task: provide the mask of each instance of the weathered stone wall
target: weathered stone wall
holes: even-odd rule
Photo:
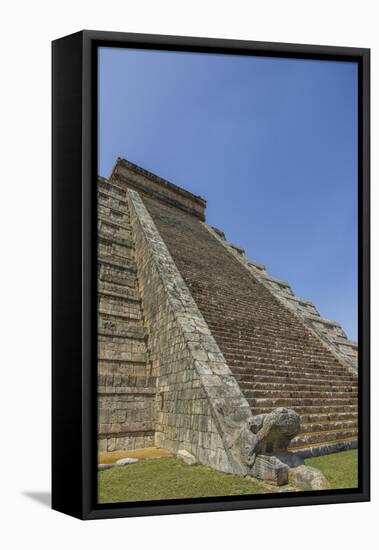
[[[100,178],[98,185],[98,368],[98,429],[99,451],[109,451],[154,446],[156,378],[149,361],[147,342],[135,263],[134,258],[134,245],[125,190]]]
[[[141,199],[135,191],[129,190],[131,218],[136,245],[136,263],[138,271],[140,289],[148,334],[151,361],[154,371],[158,372],[156,445],[174,451],[184,449],[195,455],[200,461],[225,472],[245,473],[245,469],[234,440],[251,415],[250,409],[182,278]]]
[[[131,385],[137,381],[130,378],[120,376],[99,375],[98,384],[99,404],[98,408],[99,422],[99,451],[127,450],[154,446],[155,423],[154,419],[155,413],[155,387],[149,388]],[[110,385],[104,385],[108,380]]]

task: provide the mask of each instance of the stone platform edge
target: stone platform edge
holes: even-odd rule
[[[199,461],[224,472],[246,475],[247,468],[236,440],[252,417],[251,410],[180,273],[141,198],[138,192],[128,189],[132,228],[135,236],[136,263],[143,307],[148,334],[150,356],[154,370],[159,367],[157,395],[157,421],[155,442],[157,446],[174,452],[184,449],[196,456]]]

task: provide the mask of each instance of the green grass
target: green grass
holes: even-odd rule
[[[357,474],[358,476],[358,457],[357,450],[349,450],[341,452],[323,456],[306,459],[305,464],[319,469],[329,481],[334,489],[349,488],[356,488],[358,484]]]
[[[142,461],[125,467],[117,467],[99,472],[99,503],[126,502],[134,501],[189,498],[217,496],[255,494],[270,491],[270,488],[264,489],[262,485],[233,475],[222,473],[200,464],[191,466],[187,465],[173,457]]]
[[[266,492],[275,492],[276,489],[233,475],[222,473],[203,465],[189,466],[173,457],[143,461],[124,467],[117,467],[99,472],[99,503],[107,503],[204,497],[255,494]],[[333,488],[351,488],[357,486],[357,451],[353,450],[305,460],[305,464],[320,469],[330,482]]]

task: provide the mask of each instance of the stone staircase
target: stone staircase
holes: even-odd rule
[[[292,311],[282,303],[253,270],[249,271],[219,240],[199,219],[180,210],[144,195],[143,200],[189,289],[205,319],[231,370],[250,405],[253,414],[265,413],[282,406],[291,408],[298,412],[301,418],[301,433],[292,441],[291,448],[304,456],[327,453],[356,446],[357,440],[357,378],[353,371]]]
[[[98,419],[99,451],[109,451],[154,446],[156,377],[151,369],[147,344],[147,334],[145,329],[134,256],[134,243],[125,190],[99,177],[98,182]]]

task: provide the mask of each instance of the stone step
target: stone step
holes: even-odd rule
[[[98,329],[97,334],[109,340],[116,341],[116,339],[122,339],[122,340],[126,339],[132,342],[145,342],[147,337],[146,333],[143,332],[144,336],[136,335],[135,331],[127,330],[128,331],[116,330]]]
[[[303,354],[291,352],[284,352],[280,354],[275,354],[266,352],[262,352],[251,346],[250,348],[238,349],[232,349],[228,347],[223,347],[223,352],[230,362],[237,366],[242,366],[247,363],[260,363],[264,366],[275,365],[292,365],[296,367],[321,368],[334,369],[332,370],[343,372],[350,372],[342,365],[329,360],[321,359],[316,360]]]
[[[278,341],[283,341],[284,345],[291,346],[295,349],[310,348],[316,349],[315,344],[310,342],[303,330],[299,331],[299,327],[293,327],[293,331],[292,335],[287,333],[292,327],[286,327],[286,332],[282,334],[277,332],[273,328],[272,331],[266,328],[265,332],[259,330],[258,325],[251,325],[248,317],[239,320],[239,327],[233,317],[222,320],[227,322],[229,326],[234,326],[234,330],[229,328],[225,330],[225,326],[220,324],[222,309],[217,315],[206,311],[207,317],[209,321],[209,325],[220,340],[227,344],[245,344],[254,343],[261,347],[263,343],[272,340],[273,337]],[[318,350],[321,355],[328,356],[327,350],[323,348]],[[254,303],[244,305],[246,307],[253,307]]]
[[[155,387],[143,386],[132,387],[125,385],[112,386],[112,385],[107,386],[103,386],[99,384],[98,387],[98,395],[119,395],[132,396],[134,395],[155,397],[156,389]]]
[[[131,289],[136,289],[137,285],[137,277],[134,271],[127,270],[117,265],[106,264],[98,263],[98,280],[105,282],[122,286],[127,287]]]
[[[263,369],[307,369],[312,372],[325,371],[334,372],[343,376],[353,377],[351,373],[347,369],[340,365],[322,360],[318,361],[303,359],[298,358],[300,357],[286,355],[280,356],[271,356],[267,354],[260,354],[255,352],[255,350],[251,350],[249,356],[243,356],[236,353],[232,353],[228,350],[224,348],[223,352],[229,363],[236,368],[240,367],[253,366]]]
[[[228,346],[221,346],[224,354],[237,363],[251,362],[258,361],[268,364],[276,363],[285,364],[291,363],[297,366],[303,366],[308,365],[312,367],[319,367],[334,368],[335,370],[346,371],[346,369],[343,365],[328,359],[319,358],[315,360],[313,355],[294,351],[286,351],[284,350],[279,353],[258,350],[252,345],[248,347],[236,347],[232,348]]]
[[[246,397],[253,397],[257,399],[266,398],[275,400],[280,399],[294,398],[297,400],[314,399],[318,398],[325,399],[348,399],[350,400],[357,397],[357,392],[349,391],[323,391],[313,390],[307,391],[296,390],[290,391],[286,390],[258,389],[249,389],[244,385],[240,384],[240,387]]]
[[[121,197],[111,192],[104,189],[99,188],[98,193],[98,204],[101,204],[103,206],[107,206],[114,207],[128,211],[128,203],[126,197]]]
[[[151,389],[156,387],[157,380],[157,376],[133,376],[126,374],[119,374],[121,373],[112,374],[105,372],[98,372],[98,385],[105,387],[128,387],[143,388],[147,388]]]
[[[297,378],[292,376],[291,377],[278,374],[277,376],[263,376],[255,374],[248,375],[246,375],[246,380],[252,380],[256,383],[267,384],[298,384],[311,385],[317,387],[323,388],[331,386],[336,387],[338,386],[353,388],[357,387],[357,380],[347,380],[344,378],[336,378],[323,376],[311,375]],[[237,376],[235,375],[237,380]]]
[[[101,360],[103,361],[98,360],[98,372],[105,374],[111,374],[132,376],[136,376],[144,378],[147,376],[156,376],[158,373],[152,367],[150,363],[147,364],[142,362],[124,361],[119,360],[115,361],[107,359]]]
[[[129,320],[142,321],[142,314],[140,309],[134,311],[132,310],[127,310],[126,308],[121,310],[114,307],[114,304],[110,303],[108,299],[108,302],[106,303],[101,302],[98,306],[98,314],[105,315],[111,315],[115,317],[129,321]]]
[[[104,180],[99,182],[98,193],[108,196],[114,197],[118,199],[127,203],[127,190],[119,186],[115,183],[108,180]]]
[[[293,346],[298,349],[309,344],[311,347],[315,348],[315,344],[307,341],[304,337],[304,330],[299,331],[299,327],[286,325],[285,329],[280,332],[266,328],[264,332],[259,329],[259,325],[254,325],[249,322],[249,318],[247,312],[245,317],[241,317],[237,323],[235,317],[230,317],[222,318],[223,309],[220,309],[218,313],[210,311],[208,307],[203,307],[209,321],[209,325],[220,340],[226,344],[236,342],[244,344],[250,342],[261,343],[266,342],[274,338],[278,341],[282,340],[285,344]],[[231,328],[225,329],[225,325],[220,324],[226,320]],[[321,355],[328,356],[327,351],[323,349],[320,350]],[[244,307],[247,308],[254,306],[254,301],[250,304],[245,304]],[[270,320],[268,315],[268,321]]]
[[[257,382],[253,380],[254,376],[250,376],[252,380],[244,379],[242,380],[236,377],[240,387],[246,389],[250,389],[258,391],[272,391],[311,392],[323,392],[327,391],[332,392],[341,392],[356,393],[357,389],[357,385],[341,384],[334,385],[330,383],[322,385],[316,382],[308,383],[309,384],[299,383],[292,379],[286,383],[268,382]]]
[[[103,348],[105,350],[111,350],[117,348],[122,352],[127,351],[136,354],[146,353],[147,348],[145,342],[139,339],[130,339],[120,342],[117,337],[105,337],[98,335],[98,344],[99,348]],[[137,362],[141,361],[141,359],[136,360]]]
[[[357,448],[358,442],[358,437],[351,437],[346,439],[330,441],[323,444],[308,445],[289,446],[290,450],[300,457],[304,458],[308,458],[312,456],[319,456],[339,452],[344,450],[353,449]]]
[[[126,199],[127,195],[127,193],[126,189],[109,180],[99,179],[99,190],[101,190],[101,192],[105,192],[112,193],[116,196],[117,196],[123,199]]]
[[[120,438],[124,441],[120,444],[120,449],[124,449],[126,444],[124,438],[150,436],[151,438],[150,447],[153,443],[153,438],[155,431],[155,426],[152,421],[140,422],[132,424],[130,421],[123,423],[113,423],[109,426],[108,424],[98,424],[98,436],[100,440],[104,437],[111,438],[111,440]]]
[[[260,340],[243,343],[236,342],[224,342],[218,338],[217,332],[210,327],[211,331],[219,345],[223,350],[224,353],[228,353],[232,356],[241,356],[246,359],[250,357],[264,359],[268,361],[282,360],[291,361],[297,361],[303,363],[320,365],[332,365],[340,369],[346,370],[346,367],[333,356],[329,356],[319,353],[315,354],[313,350],[304,346],[300,347],[294,347],[286,348],[281,346],[276,349],[271,343],[271,350],[268,343],[267,347],[263,347]]]
[[[229,365],[235,367],[258,367],[264,369],[289,368],[296,369],[303,369],[322,373],[322,371],[327,372],[333,372],[342,376],[353,376],[344,368],[329,362],[318,361],[317,363],[293,356],[293,357],[286,355],[278,357],[267,356],[263,356],[253,351],[248,355],[247,354],[231,353],[230,350],[224,349],[223,353]]]
[[[109,313],[99,312],[98,319],[98,329],[107,330],[115,330],[116,332],[119,330],[124,332],[129,331],[141,334],[142,332],[145,333],[145,330],[142,319],[125,319],[114,313]]]
[[[334,405],[325,403],[324,405],[317,405],[291,404],[290,408],[296,412],[302,417],[312,415],[330,415],[334,413],[357,413],[357,404],[344,404]],[[254,400],[247,399],[249,404],[252,409],[253,414],[266,414],[270,412],[278,406],[257,406],[251,402]]]
[[[112,256],[105,256],[101,254],[98,254],[98,256],[97,260],[99,264],[103,264],[108,265],[112,267],[117,267],[122,269],[131,273],[136,273],[136,268],[130,265],[130,261],[118,259],[116,259]]]
[[[290,446],[291,448],[299,446],[310,446],[316,444],[324,444],[329,441],[333,441],[344,440],[353,437],[357,437],[357,429],[354,428],[350,429],[339,429],[327,431],[318,432],[314,432],[300,433],[299,435],[292,439]]]
[[[260,329],[261,325],[256,323],[252,323],[249,314],[249,309],[254,307],[254,300],[248,303],[239,303],[236,299],[235,306],[244,310],[244,313],[237,319],[233,313],[228,315],[223,319],[222,316],[222,308],[217,311],[212,310],[204,303],[203,310],[213,331],[218,334],[218,337],[226,342],[231,342],[235,341],[241,343],[255,341],[258,345],[260,342],[264,343],[273,338],[279,341],[282,340],[284,344],[293,345],[298,349],[307,344],[314,348],[315,346],[314,342],[309,342],[308,337],[303,328],[290,322],[287,318],[288,323],[285,327],[277,331],[273,328],[270,328],[270,321],[273,325],[274,317],[269,311],[261,312],[262,317],[265,312],[268,322],[263,330]],[[227,289],[220,289],[221,292],[227,292]],[[324,353],[324,348],[319,352]]]
[[[147,337],[147,333],[143,327],[138,327],[135,329],[130,328],[126,329],[121,329],[117,327],[113,328],[113,327],[109,328],[109,323],[105,324],[105,328],[103,328],[103,323],[99,320],[97,334],[100,336],[104,336],[112,338],[126,338],[131,340],[140,341],[145,341]]]
[[[121,302],[139,304],[141,303],[141,299],[136,297],[135,294],[129,294],[126,292],[117,292],[103,288],[100,287],[98,290],[98,296],[105,297],[110,297],[115,299]],[[128,287],[123,287],[126,288]]]
[[[116,208],[118,207],[105,206],[98,202],[97,209],[98,214],[107,219],[113,220],[119,223],[130,224],[130,217],[128,212],[123,209]]]
[[[323,387],[331,385],[336,386],[346,386],[357,387],[357,379],[351,381],[337,378],[333,380],[329,377],[315,374],[307,375],[303,377],[290,377],[273,370],[273,375],[262,375],[258,373],[258,369],[254,369],[254,373],[234,374],[237,381],[244,381],[253,382],[257,384],[298,384],[313,385]]]
[[[234,305],[245,308],[236,315],[236,309],[229,311],[226,318],[229,324],[223,324],[223,319],[221,315],[223,311],[223,304],[217,305],[210,303],[215,297],[202,293],[202,301],[203,309],[206,314],[209,321],[221,337],[237,339],[243,341],[255,336],[264,339],[269,336],[273,336],[277,338],[284,337],[288,343],[299,343],[307,340],[312,347],[316,345],[313,339],[309,339],[309,333],[307,333],[303,324],[299,325],[289,313],[284,316],[287,324],[281,326],[259,322],[253,322],[249,314],[248,308],[254,305],[255,298],[245,300],[235,297]],[[265,314],[268,321],[277,318],[278,312],[269,308],[263,307],[260,311],[256,308],[257,312],[262,318]],[[313,320],[323,321],[321,317],[315,316]],[[298,335],[302,336],[301,341],[297,340]],[[321,349],[322,353],[324,353],[325,349]]]
[[[123,221],[114,219],[108,216],[102,212],[98,212],[97,218],[98,220],[106,225],[112,226],[115,228],[124,230],[130,236],[132,232],[132,228],[129,222],[125,221],[124,223]]]
[[[98,360],[101,361],[124,362],[139,364],[146,364],[147,359],[147,355],[145,351],[145,353],[133,352],[127,348],[127,341],[123,342],[124,345],[112,346],[113,342],[102,342],[98,344]]]
[[[113,244],[117,244],[123,246],[132,250],[134,250],[134,244],[131,238],[123,237],[105,232],[99,228],[98,235],[98,243]]]
[[[135,301],[140,301],[140,296],[137,290],[117,283],[112,283],[107,281],[99,280],[98,283],[98,293],[108,294],[109,295],[114,294],[112,295],[128,298]]]
[[[357,428],[357,423],[358,425],[357,419],[352,419],[344,421],[333,421],[311,422],[301,422],[301,428],[304,433],[317,432],[321,432],[342,429],[348,429]]]
[[[98,291],[98,304],[104,304],[105,308],[109,304],[113,304],[117,311],[139,311],[141,308],[141,299],[125,294],[116,293],[111,291],[103,290]],[[111,310],[108,314],[112,314]]]
[[[310,413],[305,413],[300,415],[301,421],[302,424],[322,422],[356,422],[358,419],[358,412],[356,411],[354,412],[334,412]]]
[[[319,370],[324,369],[347,375],[349,372],[344,366],[321,359],[316,361],[295,353],[289,354],[284,353],[280,355],[278,354],[260,353],[253,349],[236,351],[225,348],[223,350],[224,355],[228,358],[228,363],[235,366],[255,365],[259,363],[262,367],[266,366],[268,367],[277,365],[290,366],[297,368],[306,368]]]
[[[115,226],[119,229],[121,229],[128,232],[130,236],[132,232],[129,216],[125,214],[122,216],[117,212],[112,209],[103,207],[99,207],[97,219],[102,222]]]
[[[339,398],[334,397],[316,398],[289,397],[267,398],[256,398],[254,397],[252,401],[253,407],[261,408],[262,407],[270,407],[274,408],[281,407],[286,407],[291,408],[297,406],[322,406],[326,407],[330,406],[347,405],[354,405],[357,401],[356,399],[343,397]],[[253,396],[248,396],[248,401]]]
[[[114,258],[118,261],[129,263],[134,262],[134,252],[132,248],[127,246],[122,245],[111,241],[105,242],[103,240],[99,240],[98,243],[97,252],[99,256]]]
[[[119,239],[121,243],[123,240],[126,244],[130,243],[133,246],[132,237],[132,233],[128,230],[111,223],[104,221],[98,221],[98,226],[97,224],[98,231],[97,235],[104,239],[108,238],[117,242]]]
[[[256,377],[260,375],[263,375],[267,377],[277,377],[281,376],[290,380],[307,379],[305,378],[316,379],[322,376],[322,379],[327,380],[350,382],[353,378],[347,374],[343,374],[336,372],[332,369],[328,371],[323,369],[297,368],[285,365],[279,366],[275,369],[271,366],[266,368],[259,364],[245,364],[245,366],[238,366],[232,365],[228,359],[227,364],[235,376],[248,374]]]

